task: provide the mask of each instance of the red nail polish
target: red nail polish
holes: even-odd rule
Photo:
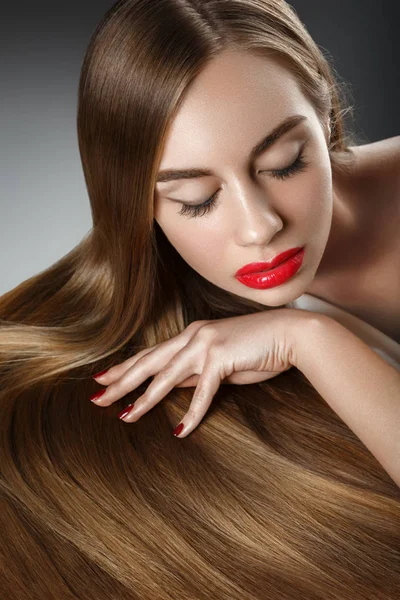
[[[104,389],[94,394],[89,398],[91,401],[96,400],[102,396],[102,395],[108,390]]]
[[[100,377],[106,373],[107,373],[109,369],[105,369],[107,370],[104,370],[94,375],[93,378],[95,379]]]
[[[131,410],[134,405],[134,403],[131,403],[117,415],[119,419],[121,419],[125,417]]]
[[[183,429],[184,425],[184,423],[180,423],[175,429],[173,433],[174,436],[176,436],[180,434]]]

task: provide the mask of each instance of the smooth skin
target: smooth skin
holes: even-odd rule
[[[300,322],[304,332],[306,320],[313,320],[313,313],[291,309],[276,309],[268,311],[222,319],[193,322],[179,335],[152,348],[144,350],[111,369],[96,380],[108,386],[106,391],[95,403],[107,407],[140,385],[150,376],[156,375],[144,394],[134,403],[134,407],[123,420],[130,423],[134,422],[161,400],[175,387],[197,386],[188,411],[182,421],[184,427],[179,437],[185,437],[198,425],[206,413],[221,383],[248,384],[270,379],[297,365],[297,333]],[[193,384],[193,373],[198,380]]]
[[[194,81],[171,126],[163,152],[160,170],[199,168],[213,170],[213,175],[157,183],[154,196],[154,217],[170,242],[189,265],[207,280],[227,291],[260,303],[271,309],[283,306],[327,280],[327,268],[333,273],[342,271],[332,261],[336,249],[350,238],[356,227],[356,211],[345,195],[350,188],[346,179],[333,181],[327,144],[329,137],[329,122],[321,124],[312,106],[302,93],[295,78],[280,61],[245,53],[227,51],[215,58]],[[154,375],[154,379],[124,420],[130,423],[136,421],[176,387],[197,386],[189,409],[182,421],[185,426],[179,437],[185,437],[198,425],[207,411],[220,383],[253,383],[273,377],[297,364],[303,358],[296,353],[307,346],[298,342],[317,315],[302,310],[279,308],[259,313],[225,319],[192,323],[178,336],[154,347],[146,349],[111,369],[95,380],[108,387],[96,404],[107,407]],[[283,284],[266,290],[258,290],[243,286],[233,275],[244,264],[269,259],[289,248],[306,245],[303,264],[295,276]],[[249,157],[251,148],[282,121],[293,115],[306,116],[305,120],[282,136],[251,163]],[[216,203],[212,210],[201,216],[182,215],[182,204],[201,204],[217,192]],[[273,178],[273,173],[291,165],[302,152],[306,161],[306,168],[284,179]]]
[[[246,53],[228,51],[215,58],[195,80],[170,128],[159,169],[201,167],[213,170],[214,176],[158,183],[155,190],[154,217],[170,242],[187,263],[204,278],[221,288],[242,297],[256,301],[268,307],[277,307],[289,303],[305,292],[313,280],[327,246],[334,209],[336,228],[343,229],[348,219],[338,198],[333,198],[332,173],[328,149],[329,123],[320,124],[313,107],[301,92],[295,76],[276,60]],[[264,291],[246,287],[233,276],[239,268],[248,263],[270,259],[288,248],[300,247],[307,244],[302,266],[294,278],[282,285]],[[252,147],[283,120],[294,115],[303,115],[306,119],[279,139],[249,165],[249,157]],[[214,209],[203,216],[180,215],[181,203],[199,204],[212,196],[217,191],[218,195]],[[295,161],[301,150],[308,168],[284,180],[274,178],[270,172],[288,167]],[[209,258],[218,256],[218,262]]]

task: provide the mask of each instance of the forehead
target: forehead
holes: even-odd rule
[[[214,148],[218,147],[218,152],[231,149],[232,145],[245,148],[249,145],[288,116],[300,112],[311,117],[315,114],[311,105],[302,93],[295,77],[285,66],[283,60],[275,58],[255,55],[249,52],[225,51],[211,61],[192,83],[183,102],[174,118],[169,129],[162,157],[161,168],[166,168],[173,165],[182,163],[182,158],[199,157],[210,158]]]

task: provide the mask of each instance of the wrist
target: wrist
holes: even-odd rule
[[[310,353],[318,349],[319,344],[318,340],[325,335],[324,331],[327,325],[327,321],[330,321],[329,317],[323,314],[301,309],[289,309],[291,313],[287,321],[287,334],[291,351],[291,364],[298,369],[303,372],[303,365]]]

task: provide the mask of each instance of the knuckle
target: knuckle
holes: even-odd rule
[[[149,353],[149,351],[143,351],[133,356],[135,357],[132,357],[131,363],[136,366],[138,364],[143,364],[144,359],[146,358]]]
[[[126,378],[123,376],[118,380],[114,382],[108,387],[108,391],[114,396],[118,397],[123,395],[128,391]]]
[[[175,372],[175,364],[173,363],[169,363],[158,373],[157,378],[159,380],[164,381],[168,380],[174,376]]]
[[[223,349],[223,345],[219,343],[214,343],[209,340],[204,342],[204,346],[205,362],[204,366],[215,368],[219,365],[221,369],[225,363],[226,364],[228,357],[224,355],[226,354]]]
[[[115,370],[115,374],[117,375],[119,371],[120,372],[124,373],[125,371],[133,365],[137,363],[147,352],[147,350],[142,350],[134,354],[120,364],[113,367]]]
[[[192,365],[196,365],[196,368],[199,368],[199,365],[204,365],[208,358],[210,354],[212,347],[208,339],[202,338],[196,338],[192,343],[192,353],[191,357]]]
[[[108,370],[107,375],[108,380],[111,382],[110,385],[114,385],[114,384],[119,378],[123,376],[125,370],[123,365],[117,365],[119,366],[115,366]]]
[[[184,329],[188,332],[191,333],[192,333],[197,331],[203,327],[209,322],[205,320],[197,320],[192,322]]]
[[[113,383],[110,387],[114,393],[119,394],[124,394],[132,389],[133,372],[132,370],[128,370],[117,380]],[[138,375],[138,371],[136,369],[136,364],[135,366],[135,372],[134,370],[135,375]],[[145,374],[143,371],[142,369],[142,373]]]
[[[216,335],[216,327],[209,323],[207,324],[206,324],[198,330],[196,335],[196,339],[199,340],[203,341],[207,343],[211,342],[214,339]]]

